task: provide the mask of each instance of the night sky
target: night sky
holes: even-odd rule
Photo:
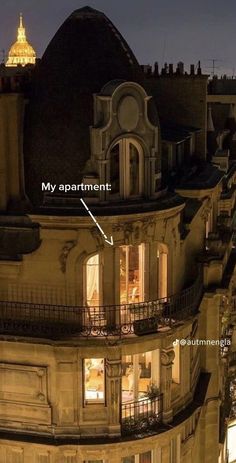
[[[191,63],[196,64],[200,58],[203,70],[210,74],[212,70],[212,58],[217,59],[216,65],[218,74],[236,75],[236,4],[235,0],[183,0],[92,0],[88,1],[72,0],[0,0],[0,50],[4,49],[8,51],[10,45],[15,39],[19,13],[22,12],[27,30],[29,40],[36,50],[37,56],[41,56],[47,45],[61,24],[73,10],[88,5],[104,12],[118,28],[127,41],[141,64],[150,64],[157,60],[159,63],[184,61],[187,66]]]

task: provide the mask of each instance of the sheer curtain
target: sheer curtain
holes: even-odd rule
[[[139,463],[151,463],[151,451],[147,452],[146,452],[142,454],[140,454],[139,461]]]
[[[86,269],[86,301],[88,305],[90,305],[95,301],[98,305],[99,293],[99,257],[98,253],[87,260]]]

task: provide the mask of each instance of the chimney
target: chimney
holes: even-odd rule
[[[147,75],[149,78],[152,74],[152,66],[148,65],[147,68]]]
[[[195,68],[194,64],[191,64],[190,67],[190,75],[195,75]]]
[[[169,65],[169,74],[172,75],[173,75],[174,71],[173,70],[173,65],[171,62]]]
[[[178,62],[177,65],[178,73],[181,75],[185,74],[184,73],[184,63],[182,62]]]
[[[154,65],[154,75],[155,77],[159,76],[159,69],[158,62],[155,62]]]
[[[198,61],[198,65],[197,72],[198,75],[202,75],[201,65],[200,61]]]
[[[167,63],[165,63],[163,68],[162,69],[162,75],[167,75],[168,67]]]

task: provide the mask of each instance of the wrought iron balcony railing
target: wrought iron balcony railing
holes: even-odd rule
[[[105,337],[110,336],[141,335],[156,332],[164,327],[171,326],[177,322],[185,319],[197,313],[203,290],[202,275],[199,275],[194,284],[175,295],[163,299],[147,302],[128,304],[91,307],[81,307],[56,305],[9,301],[0,301],[0,334],[20,335],[24,336],[56,338],[72,335],[78,335],[86,337],[93,336]]]
[[[149,429],[155,426],[162,421],[163,401],[163,395],[161,394],[156,397],[152,398],[145,397],[135,401],[122,404],[122,409],[121,413],[122,421],[122,433],[126,435],[133,433],[140,433],[145,432]]]

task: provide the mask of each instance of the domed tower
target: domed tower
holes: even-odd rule
[[[122,36],[108,18],[102,13],[89,7],[85,7],[72,13],[62,25],[48,46],[36,70],[30,101],[26,109],[24,146],[26,189],[28,195],[34,205],[42,205],[43,195],[41,188],[42,182],[67,183],[80,183],[86,174],[93,174],[103,182],[109,180],[110,174],[104,172],[104,164],[101,168],[101,159],[111,147],[112,136],[107,137],[107,145],[101,148],[103,153],[97,154],[93,153],[94,145],[92,133],[98,132],[110,117],[111,107],[117,114],[113,136],[119,138],[122,133],[128,133],[135,135],[143,121],[147,112],[153,122],[158,125],[158,120],[151,100],[140,86],[143,82],[143,75],[135,56]],[[128,109],[130,102],[135,122],[121,122],[125,108]],[[125,95],[129,95],[129,99],[125,101]],[[104,88],[109,82],[113,83]],[[126,82],[132,82],[131,86]]]
[[[25,28],[23,25],[23,18],[21,13],[20,16],[20,23],[18,29],[17,40],[11,47],[9,51],[8,58],[7,63],[6,61],[6,66],[10,67],[14,67],[19,65],[24,66],[28,64],[35,64],[36,56],[35,50],[32,47],[27,40],[26,35]]]

